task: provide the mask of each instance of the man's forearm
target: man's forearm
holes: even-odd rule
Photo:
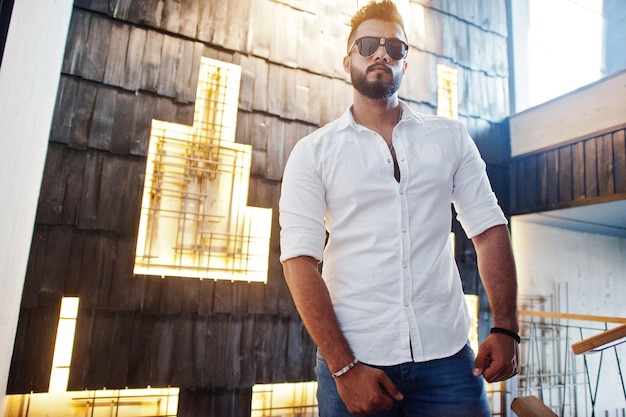
[[[516,269],[508,229],[504,224],[489,229],[472,239],[476,248],[479,274],[485,287],[492,311],[495,326],[518,332],[519,328],[517,313],[517,282]]]
[[[290,290],[297,309],[310,335],[324,356],[331,372],[336,372],[351,362],[355,358],[339,326],[327,288],[317,268],[317,261],[309,257],[298,257],[284,261],[283,267],[285,278]]]

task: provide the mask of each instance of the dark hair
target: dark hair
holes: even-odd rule
[[[372,0],[356,12],[353,16],[350,23],[351,29],[348,39],[348,43],[350,43],[357,28],[366,20],[377,19],[398,24],[401,28],[406,38],[406,34],[402,17],[393,1],[389,0]]]

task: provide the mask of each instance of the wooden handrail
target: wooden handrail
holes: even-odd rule
[[[529,396],[514,398],[511,404],[511,410],[519,417],[559,417],[540,400],[535,396]]]
[[[572,349],[575,354],[582,354],[591,351],[601,350],[610,347],[615,344],[614,342],[626,337],[626,323],[619,326],[605,331],[572,344]]]
[[[559,313],[541,311],[519,310],[519,315],[540,317],[576,320],[610,323],[626,323],[626,318],[620,317],[599,316],[575,314]]]

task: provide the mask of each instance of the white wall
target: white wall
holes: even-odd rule
[[[72,6],[72,0],[56,0],[33,3],[26,1],[15,1],[0,72],[0,218],[0,345],[0,413],[4,408],[6,387],[18,318],[20,303],[47,146]]]
[[[617,317],[626,317],[626,305],[624,301],[626,292],[626,238],[579,232],[524,221],[524,216],[515,216],[511,222],[512,241],[518,269],[519,293],[520,297],[538,296],[555,297],[558,302],[558,312],[563,313]],[[622,415],[622,408],[626,407],[626,402],[623,397],[618,368],[613,350],[608,350],[604,353],[599,382],[596,414]],[[600,353],[587,355],[588,365],[591,371],[592,387],[595,387]],[[623,359],[626,354],[626,343],[617,347],[622,363],[622,376],[626,373],[623,367]],[[573,325],[582,325],[602,328],[603,323],[581,322],[569,322]],[[584,371],[584,366],[582,356],[577,356],[578,371]],[[579,403],[584,403],[587,393],[584,389],[580,394]],[[585,330],[584,337],[589,337],[598,333],[592,330]],[[576,329],[572,342],[579,340],[579,333]]]
[[[520,295],[558,295],[561,299],[561,312],[566,313],[626,317],[626,306],[624,302],[626,291],[626,239],[596,234],[578,232],[524,221],[524,216],[515,216],[511,223],[512,237],[518,270]]]
[[[596,82],[553,100],[510,117],[511,151],[513,157],[538,150],[548,148],[566,141],[572,140],[618,126],[625,122],[626,94],[626,69],[608,76]]]

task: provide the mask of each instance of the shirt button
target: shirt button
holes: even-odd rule
[[[403,302],[404,307],[408,307],[409,303],[405,301],[404,304]]]
[[[405,263],[403,263],[402,266],[405,270],[407,268],[407,264]]]
[[[404,193],[403,189],[402,191],[401,189],[399,192],[400,195],[403,195]]]
[[[406,233],[406,228],[402,227],[404,228],[401,229],[402,233]]]

